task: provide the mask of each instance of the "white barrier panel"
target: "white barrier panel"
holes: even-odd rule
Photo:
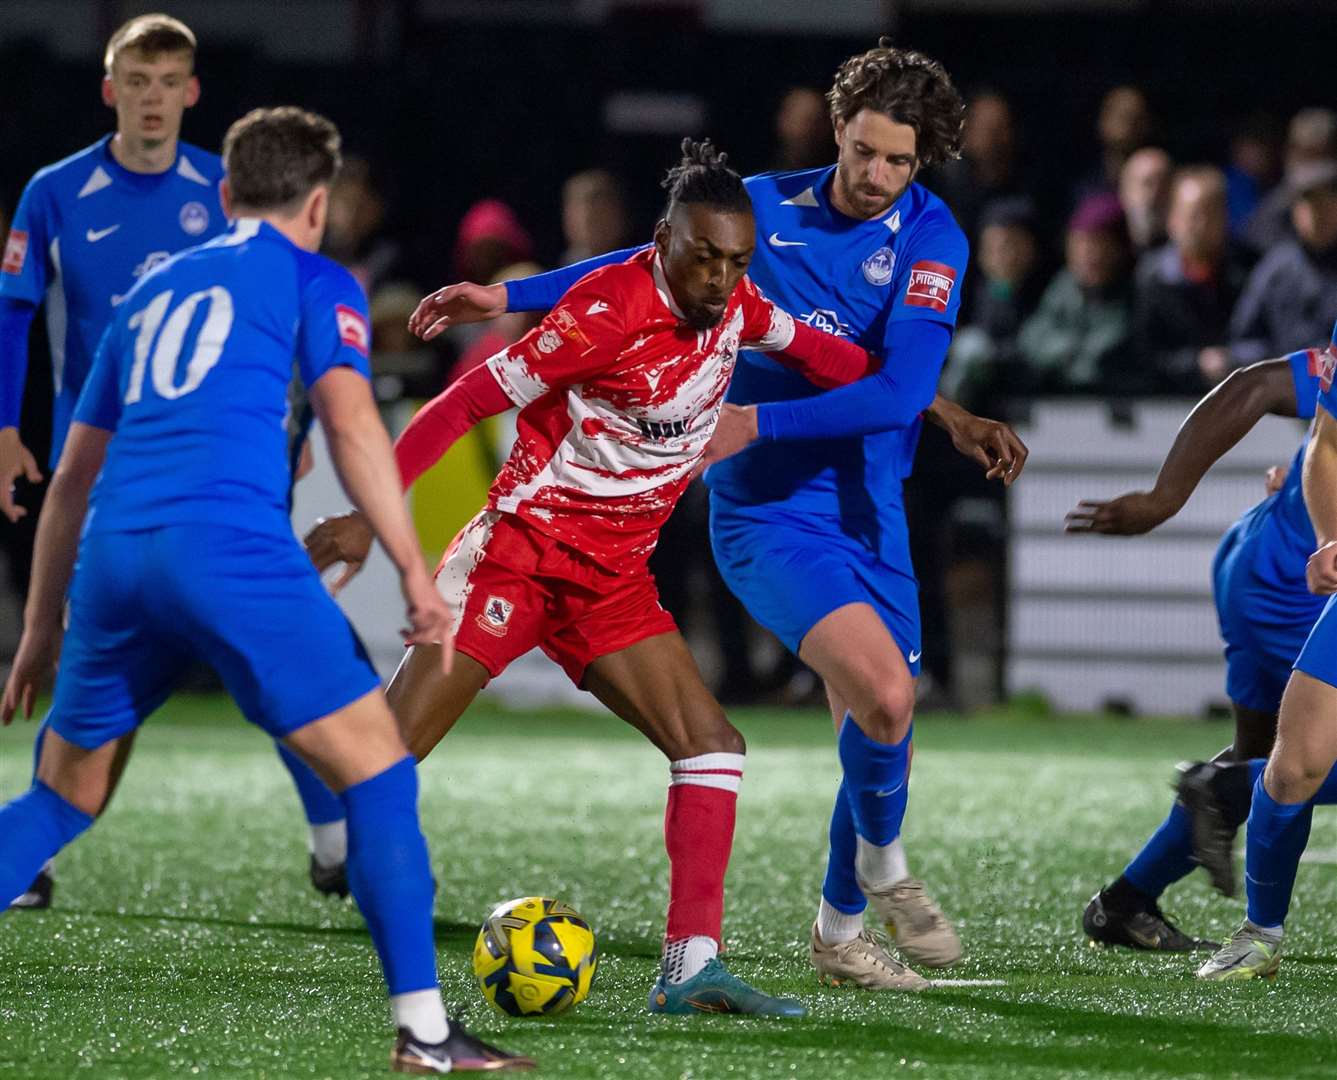
[[[387,681],[405,652],[398,633],[404,622],[404,608],[395,570],[380,545],[375,545],[361,572],[339,594],[338,601],[362,639],[380,675]],[[603,709],[591,695],[576,689],[556,665],[536,650],[516,662],[485,690],[518,707],[560,705],[592,710]],[[344,512],[350,505],[338,482],[319,424],[312,426],[311,443],[315,465],[311,472],[295,487],[292,520],[299,538],[320,516]],[[439,553],[428,553],[430,570]]]
[[[1145,713],[1192,714],[1225,702],[1222,651],[1211,593],[1211,561],[1222,532],[1265,494],[1264,474],[1271,465],[1288,466],[1305,432],[1303,423],[1278,419],[1266,419],[1212,469],[1179,515],[1149,535],[1129,538],[1064,534],[1063,517],[1081,499],[1106,499],[1131,490],[1148,490],[1190,403],[1154,401],[1132,404],[1116,421],[1107,405],[1082,402],[1041,402],[1033,408],[1029,423],[1017,427],[1031,450],[1024,478],[1011,490],[1006,683],[1009,693],[1038,691],[1061,710],[1093,710],[1115,701]]]

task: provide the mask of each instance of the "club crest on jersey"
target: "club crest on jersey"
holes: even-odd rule
[[[875,286],[886,286],[892,279],[895,261],[894,251],[889,246],[883,246],[862,262],[862,273],[868,283]]]
[[[24,265],[28,248],[29,236],[27,231],[11,227],[4,250],[3,258],[0,262],[0,272],[16,275],[20,274]]]
[[[191,201],[182,206],[179,213],[179,222],[182,229],[189,235],[196,236],[201,234],[208,228],[210,217],[207,208],[201,203],[197,201]]]
[[[829,309],[816,309],[800,317],[800,321],[807,325],[823,332],[842,337],[849,335],[849,327],[841,322],[837,313]]]
[[[537,348],[539,352],[545,355],[550,354],[560,347],[561,343],[561,337],[555,330],[549,330],[542,333],[538,339],[537,344]]]
[[[1337,346],[1331,345],[1324,349],[1309,349],[1309,371],[1311,375],[1316,375],[1319,379],[1322,391],[1326,393],[1332,389],[1335,373],[1337,373],[1337,352],[1333,351]]]
[[[370,339],[370,331],[366,320],[359,311],[346,305],[338,304],[335,309],[336,323],[341,343],[353,348],[365,357],[369,355]]]
[[[513,603],[497,596],[491,595],[487,598],[482,614],[477,617],[476,621],[480,628],[498,637],[503,636],[508,632],[508,623],[514,609]]]
[[[946,312],[956,277],[956,270],[948,265],[932,261],[924,260],[912,264],[905,300],[906,305],[929,308],[940,313]]]

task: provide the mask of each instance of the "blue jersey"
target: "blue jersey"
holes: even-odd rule
[[[179,251],[220,234],[228,227],[219,201],[218,184],[223,172],[219,157],[181,142],[174,167],[160,174],[139,174],[123,168],[112,155],[109,135],[83,151],[39,171],[26,186],[15,213],[0,272],[0,297],[37,305],[45,299],[55,390],[51,463],[57,462],[74,408],[102,334],[138,278]],[[16,423],[23,367],[5,356],[3,379],[20,384],[4,386],[7,416],[0,417],[0,424]]]
[[[91,498],[86,534],[189,524],[217,524],[289,537],[288,391],[294,368],[308,388],[334,366],[348,366],[368,377],[369,325],[365,294],[350,273],[327,258],[298,248],[272,227],[255,219],[242,219],[226,234],[174,257],[134,285],[104,336],[75,412],[74,420],[116,432]]]
[[[1249,530],[1256,539],[1253,573],[1256,577],[1276,590],[1279,602],[1292,605],[1298,616],[1313,608],[1313,618],[1324,601],[1308,592],[1305,577],[1306,562],[1316,546],[1315,534],[1304,501],[1302,489],[1302,471],[1306,443],[1302,443],[1294,457],[1281,489],[1250,510],[1246,516],[1253,518]],[[1320,362],[1327,352],[1315,349],[1298,351],[1287,356],[1295,384],[1298,417],[1311,420],[1315,413],[1320,391]]]
[[[968,256],[967,240],[944,203],[922,186],[913,183],[885,214],[873,220],[851,220],[833,207],[829,199],[835,166],[811,170],[755,176],[746,181],[757,222],[757,247],[748,273],[775,304],[816,328],[847,337],[884,359],[885,367],[916,360],[890,355],[889,341],[895,328],[909,319],[955,325]],[[706,478],[711,489],[740,504],[781,503],[793,510],[846,517],[852,507],[875,508],[899,503],[901,482],[911,469],[921,423],[917,420],[905,427],[859,437],[813,441],[760,443],[711,468]],[[762,353],[741,353],[726,400],[739,404],[783,401],[820,395],[821,389]],[[939,371],[920,373],[923,387],[936,387]]]

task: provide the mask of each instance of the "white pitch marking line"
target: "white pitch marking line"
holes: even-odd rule
[[[1005,980],[999,979],[929,979],[931,987],[1001,987],[1007,985]]]

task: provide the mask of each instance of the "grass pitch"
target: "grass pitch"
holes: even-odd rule
[[[1008,716],[921,718],[906,836],[912,867],[960,924],[967,957],[951,977],[1004,980],[1006,985],[942,988],[916,997],[819,988],[806,964],[806,943],[824,863],[826,820],[838,775],[829,724],[819,715],[738,711],[750,747],[725,917],[730,967],[766,989],[801,996],[811,1013],[800,1022],[647,1016],[644,1001],[655,974],[666,889],[661,823],[668,769],[649,745],[611,719],[504,714],[477,707],[424,766],[422,809],[437,878],[438,950],[446,999],[486,1036],[539,1057],[541,1076],[667,1078],[930,1076],[934,1078],[1332,1076],[1337,1068],[1337,1021],[1330,1003],[1337,969],[1337,875],[1322,861],[1303,866],[1279,980],[1225,987],[1194,982],[1194,959],[1089,949],[1080,934],[1079,913],[1094,888],[1113,875],[1168,809],[1170,768],[1178,758],[1208,756],[1229,738],[1224,725]],[[391,1033],[375,956],[354,907],[317,897],[306,882],[303,822],[295,794],[270,747],[224,700],[177,698],[143,732],[121,791],[106,818],[61,859],[54,909],[0,917],[0,1075],[17,1077],[384,1076]],[[479,921],[496,901],[537,892],[571,901],[599,933],[603,961],[590,1000],[556,1020],[513,1020],[492,1012],[475,989],[467,959]],[[1199,873],[1170,893],[1165,907],[1190,931],[1220,936],[1233,929],[1242,908],[1215,897]],[[0,733],[0,792],[11,795],[27,783],[31,726]],[[1321,856],[1337,846],[1334,817],[1320,812],[1310,848]]]

